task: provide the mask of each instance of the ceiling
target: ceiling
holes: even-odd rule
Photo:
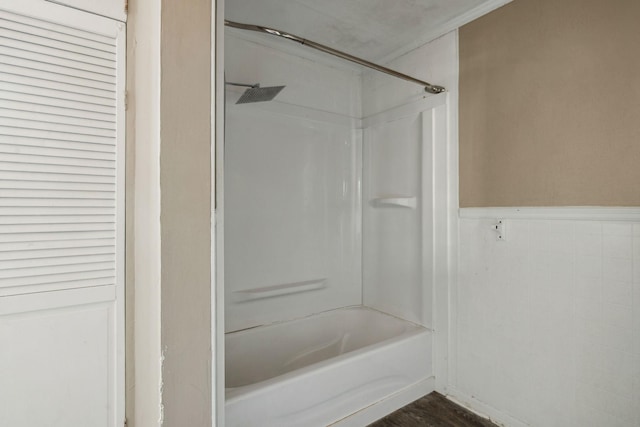
[[[323,44],[372,61],[386,60],[412,49],[509,1],[510,0],[225,0],[225,18],[232,21],[271,27]]]

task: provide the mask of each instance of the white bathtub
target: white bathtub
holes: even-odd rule
[[[277,426],[324,426],[336,423],[343,425],[363,425],[376,419],[433,390],[432,371],[432,333],[426,329],[368,308],[356,307],[326,312],[298,320],[226,334],[226,426],[260,427]]]

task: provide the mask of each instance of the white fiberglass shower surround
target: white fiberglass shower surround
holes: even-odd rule
[[[223,150],[223,183],[218,181],[219,207],[224,213],[223,225],[225,356],[225,426],[283,426],[364,425],[435,389],[435,368],[446,339],[435,332],[434,294],[437,281],[447,284],[450,216],[450,93],[427,94],[422,87],[371,72],[337,59],[258,34],[227,27],[224,34],[224,79],[237,84],[225,86],[225,140]],[[425,52],[444,58],[455,58],[455,38],[450,35],[417,55],[405,57],[405,68],[419,67]],[[439,324],[445,336],[447,324]],[[283,86],[281,90],[259,90]]]

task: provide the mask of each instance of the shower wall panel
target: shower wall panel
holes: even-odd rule
[[[227,90],[225,154],[225,302],[226,330],[231,331],[301,317],[318,312],[361,303],[360,160],[361,140],[350,115],[353,98],[358,99],[358,76],[349,70],[337,69],[248,41],[230,38],[227,50],[226,75],[228,81],[287,86],[272,102],[234,105],[237,94]],[[301,84],[305,75],[309,85]]]
[[[433,287],[438,268],[436,250],[442,241],[441,228],[435,226],[443,208],[440,198],[445,182],[442,178],[443,148],[446,144],[446,95],[439,95],[412,105],[393,110],[364,120],[363,213],[363,298],[364,304],[427,327],[432,327]]]
[[[382,65],[447,88],[447,93],[434,96],[425,93],[420,86],[370,70],[363,72],[362,105],[364,136],[363,298],[364,304],[429,327],[435,327],[434,288],[446,286],[448,239],[447,219],[448,171],[453,128],[451,124],[455,117],[450,114],[457,89],[457,35],[454,31]]]
[[[365,158],[364,174],[365,179],[364,232],[365,245],[363,254],[364,268],[363,277],[367,286],[364,292],[364,303],[370,306],[414,322],[424,323],[421,246],[421,211],[418,207],[418,200],[422,200],[420,181],[421,158],[420,153],[422,135],[420,115],[413,115],[396,121],[379,123],[364,130]]]

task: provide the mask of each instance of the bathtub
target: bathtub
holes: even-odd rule
[[[432,363],[432,339],[430,330],[365,307],[352,307],[327,312],[297,320],[230,333],[225,336],[226,370],[226,397],[225,410],[226,426],[260,427],[315,426],[340,425],[363,426],[433,390]]]

